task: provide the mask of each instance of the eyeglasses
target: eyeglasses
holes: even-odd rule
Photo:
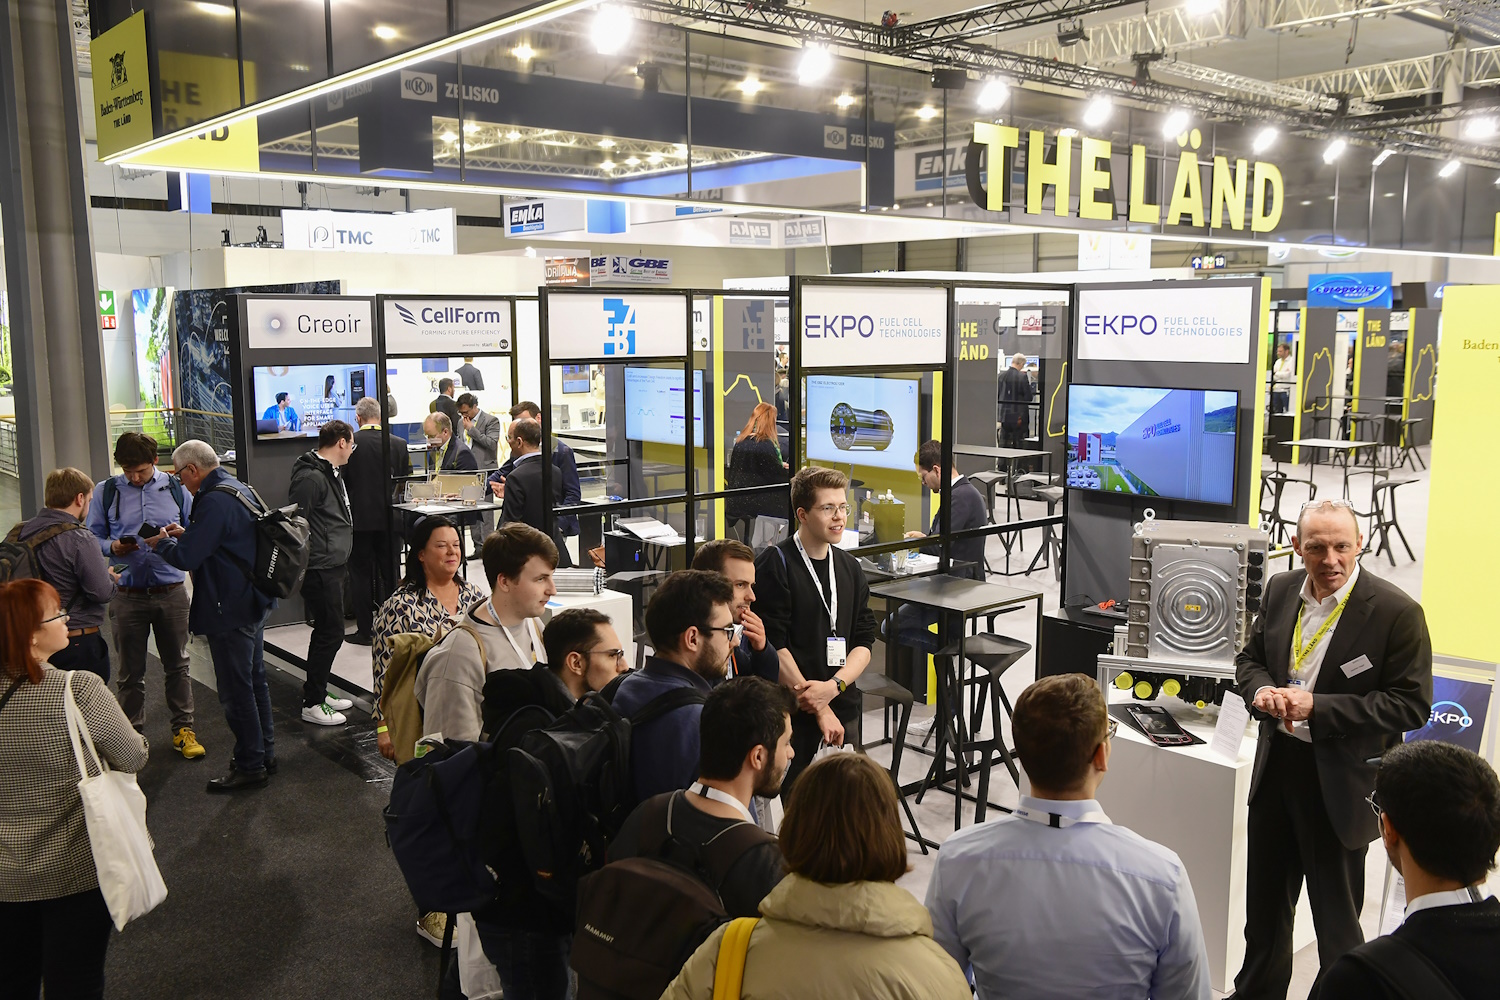
[[[1310,500],[1302,504],[1300,510],[1304,511],[1317,509],[1325,507],[1342,508],[1346,508],[1352,511],[1355,508],[1350,500],[1342,498],[1331,498],[1329,499]]]
[[[1106,737],[1106,741],[1111,741],[1116,736],[1119,726],[1119,721],[1115,719],[1111,718],[1108,723]]]
[[[848,503],[842,504],[827,504],[816,507],[814,511],[826,517],[830,517],[836,515],[847,517],[850,513],[852,508]]]
[[[1379,803],[1377,797],[1376,792],[1372,791],[1370,795],[1366,796],[1364,801],[1369,805],[1372,811],[1378,819],[1383,813],[1383,808]]]
[[[41,623],[42,625],[49,624],[52,622],[69,618],[69,615],[67,611],[59,611],[58,613],[50,617],[43,619]]]
[[[626,659],[626,651],[623,649],[616,648],[614,649],[598,649],[585,651],[585,655],[591,656],[596,655],[604,655],[616,661],[622,661]]]
[[[699,630],[706,633],[721,632],[730,638],[732,645],[738,645],[741,636],[743,631],[743,626],[736,624],[731,624],[723,626],[701,626]]]

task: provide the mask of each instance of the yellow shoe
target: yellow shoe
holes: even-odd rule
[[[429,912],[421,916],[417,923],[417,932],[419,936],[433,945],[441,948],[447,925],[447,915],[440,912]]]
[[[192,729],[184,727],[175,734],[172,741],[174,747],[184,758],[189,760],[201,758],[206,755],[206,750],[198,741]]]

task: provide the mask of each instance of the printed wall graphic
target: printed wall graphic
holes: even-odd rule
[[[159,411],[175,407],[174,369],[171,339],[173,288],[156,287],[133,290],[131,297],[135,337],[135,352],[139,398],[138,407],[150,411]],[[165,423],[161,414],[148,412],[143,420],[145,432],[164,440]]]
[[[687,296],[655,294],[631,294],[623,291],[617,294],[601,293],[556,294],[547,298],[547,330],[551,361],[663,357],[682,357],[689,351]]]
[[[5,292],[0,291],[0,396],[10,395],[12,390],[12,361],[8,312],[8,304]]]

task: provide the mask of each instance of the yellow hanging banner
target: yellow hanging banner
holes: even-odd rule
[[[163,128],[166,134],[240,108],[240,65],[237,59],[164,51],[158,54]],[[252,173],[259,170],[258,120],[252,118],[232,125],[193,135],[128,161],[136,165],[201,170],[227,170]],[[245,103],[257,100],[255,63],[244,63]]]
[[[104,158],[154,138],[152,119],[152,101],[145,11],[138,12],[90,41],[90,59],[94,84],[94,107],[99,158]]]
[[[1500,491],[1500,464],[1475,458],[1476,435],[1495,425],[1500,394],[1500,333],[1496,333],[1495,317],[1500,314],[1500,286],[1449,286],[1444,292],[1442,314],[1442,405],[1435,407],[1431,451],[1428,514],[1421,597],[1435,653],[1493,663],[1500,662],[1500,633],[1483,609],[1484,592],[1474,584],[1500,562],[1500,520],[1482,514]]]

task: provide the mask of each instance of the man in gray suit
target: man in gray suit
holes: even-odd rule
[[[498,448],[501,431],[501,424],[499,418],[480,409],[477,398],[473,393],[464,393],[457,398],[457,409],[461,417],[463,429],[468,435],[470,448],[478,462],[480,470],[494,470],[498,464]],[[482,551],[484,540],[494,528],[494,512],[482,512],[470,526],[475,553]]]

